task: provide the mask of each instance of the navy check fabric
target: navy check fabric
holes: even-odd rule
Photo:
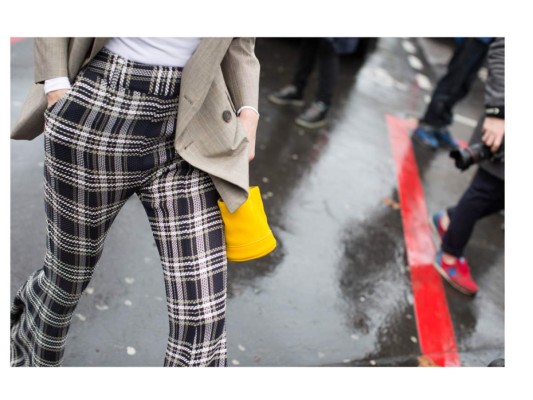
[[[75,308],[90,281],[94,269],[102,253],[105,238],[117,214],[130,196],[136,194],[142,202],[150,223],[160,256],[164,275],[169,323],[169,334],[164,366],[227,366],[225,318],[227,266],[223,225],[217,202],[219,196],[208,174],[190,165],[177,154],[174,147],[174,137],[181,73],[181,68],[153,66],[132,62],[104,49],[81,71],[69,92],[45,111],[45,132],[44,194],[47,220],[47,248],[43,267],[32,274],[16,294],[11,311],[11,366],[61,366],[67,335]]]

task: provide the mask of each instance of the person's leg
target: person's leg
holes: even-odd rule
[[[301,40],[298,57],[293,76],[292,82],[278,90],[268,95],[267,99],[274,104],[284,106],[290,105],[299,107],[304,105],[303,93],[307,85],[308,79],[313,70],[318,49],[318,44],[320,39],[314,38],[301,38]]]
[[[302,93],[307,85],[308,79],[312,72],[314,67],[317,54],[319,48],[320,38],[302,38],[300,46],[298,59],[293,77],[292,83],[297,89],[299,93]]]
[[[108,103],[104,88],[91,79],[83,77],[80,85],[76,82],[71,91],[47,111],[44,138],[45,154],[44,179],[45,208],[47,220],[46,251],[43,267],[32,274],[17,292],[11,310],[11,366],[61,366],[65,343],[74,310],[92,276],[95,267],[102,253],[105,238],[112,223],[122,206],[133,192],[121,175],[125,164],[120,157],[119,141],[107,140],[102,132],[113,118],[103,111],[102,106]]]
[[[195,168],[176,155],[174,162],[158,170],[153,179],[145,184],[138,193],[147,213],[159,251],[164,275],[170,329],[164,366],[227,366],[225,321],[227,265],[223,224],[217,201],[219,196],[209,175]]]
[[[317,91],[315,99],[308,108],[299,115],[295,120],[296,124],[303,127],[312,129],[319,128],[327,124],[327,114],[329,110],[338,73],[338,57],[331,42],[323,38],[319,38],[317,44],[317,50],[319,61],[319,79]]]
[[[468,295],[475,295],[479,289],[471,274],[469,265],[463,254],[464,249],[471,235],[475,224],[479,219],[498,211],[504,208],[504,182],[479,168],[470,186],[463,195],[456,207],[449,208],[446,213],[437,213],[438,218],[433,219],[442,240],[441,246],[435,258],[434,267],[454,288]]]
[[[473,83],[480,68],[483,64],[488,50],[488,44],[473,38],[467,38],[457,46],[449,63],[446,74],[440,79],[432,95],[431,100],[420,123],[433,128],[444,128],[450,125],[452,121],[453,114],[452,110],[456,103],[465,97]]]
[[[443,238],[441,247],[444,253],[452,256],[458,258],[462,257],[465,248],[470,238],[476,222],[480,219],[504,209],[504,181],[497,178],[480,168],[479,168],[469,187],[465,192],[456,206],[448,209],[449,224]]]
[[[449,63],[446,74],[439,80],[424,114],[413,134],[413,138],[422,144],[436,150],[440,145],[450,149],[457,149],[459,145],[448,129],[453,117],[453,108],[460,100],[466,96],[475,79],[477,73],[483,63],[488,50],[488,44],[473,38],[467,38],[457,46]]]
[[[339,67],[339,58],[332,43],[326,39],[322,38],[319,43],[318,54],[319,76],[318,92],[317,90],[316,100],[325,103],[328,107],[331,106],[333,94],[338,75]]]

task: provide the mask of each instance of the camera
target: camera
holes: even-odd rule
[[[504,145],[503,141],[497,152],[493,153],[490,148],[490,147],[482,143],[476,143],[468,147],[460,149],[452,150],[449,155],[455,160],[455,166],[463,171],[467,169],[474,164],[486,160],[493,162],[504,162]]]

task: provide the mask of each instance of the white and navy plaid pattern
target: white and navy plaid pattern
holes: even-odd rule
[[[222,220],[217,203],[218,195],[209,175],[190,165],[176,153],[173,144],[181,74],[181,68],[150,66],[129,61],[104,49],[80,72],[71,90],[46,111],[44,185],[47,226],[47,249],[43,267],[31,275],[17,293],[11,311],[11,366],[61,366],[66,338],[74,310],[90,280],[96,264],[102,253],[105,238],[113,221],[128,198],[134,193],[138,195],[147,213],[160,255],[164,273],[170,329],[164,366],[227,366],[225,322],[227,264]]]

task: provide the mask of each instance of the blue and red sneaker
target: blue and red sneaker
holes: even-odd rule
[[[446,212],[446,211],[442,210],[433,214],[432,218],[431,219],[433,230],[436,232],[439,237],[441,242],[442,242],[444,236],[447,230],[443,228],[442,220]]]
[[[437,131],[435,132],[435,136],[437,140],[441,146],[449,149],[452,150],[458,149],[460,147],[457,141],[453,138],[451,134],[448,130],[444,129],[444,130]]]
[[[419,143],[435,151],[438,147],[439,143],[434,132],[436,131],[425,129],[419,126],[414,131],[412,135],[413,139]]]
[[[454,288],[467,295],[474,295],[478,292],[478,287],[471,275],[469,265],[464,257],[457,258],[453,264],[449,264],[444,261],[442,257],[443,253],[440,249],[435,259],[434,266],[444,279],[446,279]]]

